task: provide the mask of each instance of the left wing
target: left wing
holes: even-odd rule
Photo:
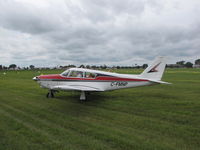
[[[51,87],[51,89],[60,90],[70,90],[85,91],[104,91],[102,90],[101,89],[88,86],[78,85],[69,85],[71,86],[63,85],[57,85],[59,86],[55,86]]]

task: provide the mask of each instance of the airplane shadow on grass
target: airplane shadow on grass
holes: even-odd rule
[[[109,100],[115,100],[115,97],[110,96],[105,94],[101,92],[96,92],[92,93],[89,95],[87,95],[87,100],[83,101],[79,100],[80,96],[80,93],[78,92],[63,92],[56,95],[55,94],[55,98],[51,99],[54,100],[61,101],[59,105],[57,102],[57,108],[52,107],[51,109],[54,109],[54,111],[59,112],[66,115],[66,117],[70,115],[70,116],[75,117],[87,117],[96,114],[99,110],[100,109],[104,109],[104,105],[106,105],[106,101]]]
[[[99,92],[91,92],[90,94],[86,94],[87,99],[85,100],[80,100],[80,92],[76,91],[74,91],[62,92],[55,95],[55,98],[61,100],[74,102],[87,103],[101,103],[105,101],[112,101],[121,100],[126,101],[127,99],[129,100],[136,101],[140,99],[153,97],[154,98],[169,98],[169,95],[164,93],[145,93],[141,91],[137,92],[132,91],[131,93],[129,90],[129,94],[128,97],[126,93],[127,93],[126,89],[123,89],[119,91],[115,91]]]
[[[60,100],[66,100],[64,101],[69,100],[75,102],[85,103],[90,102],[98,102],[102,101],[100,102],[107,100],[107,99],[111,99],[114,97],[112,96],[106,95],[102,92],[93,92],[89,94],[86,94],[87,99],[85,100],[80,100],[80,92],[67,92],[67,95],[66,92],[62,92],[64,93],[61,95],[56,95],[55,97]]]

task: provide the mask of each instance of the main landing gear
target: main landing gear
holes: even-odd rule
[[[85,91],[81,91],[80,99],[81,101],[85,101],[86,100],[86,96]]]
[[[46,97],[49,98],[54,98],[54,94],[56,91],[51,90],[47,93]]]
[[[81,101],[85,101],[86,99],[86,94],[89,94],[87,95],[91,94],[88,92],[86,93],[85,91],[81,91],[80,99]],[[48,98],[54,98],[54,94],[57,92],[59,92],[54,90],[49,90],[49,91],[46,96]]]

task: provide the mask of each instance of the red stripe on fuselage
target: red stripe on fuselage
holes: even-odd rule
[[[86,80],[99,81],[103,80],[101,81],[108,81],[106,80],[111,81],[147,81],[149,80],[140,79],[124,78],[114,77],[104,76],[100,76],[93,79],[94,78],[80,78],[64,77],[58,74],[54,74],[52,75],[42,75],[37,78],[42,79],[50,79],[55,80],[53,79],[60,80],[81,80],[79,81],[84,80],[84,81]]]

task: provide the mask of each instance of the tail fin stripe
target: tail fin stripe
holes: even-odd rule
[[[166,60],[165,57],[157,57],[150,66],[145,69],[140,75],[140,77],[148,79],[157,80],[161,80],[163,73],[165,69],[166,64]]]
[[[159,71],[155,69],[160,65],[161,62],[159,63],[155,66],[149,71],[146,73],[150,73],[157,72]]]

